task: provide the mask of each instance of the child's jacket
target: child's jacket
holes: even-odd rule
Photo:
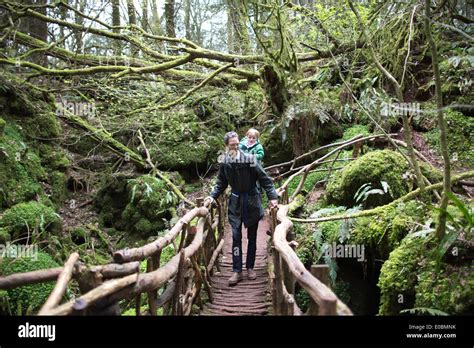
[[[255,144],[251,145],[253,146],[248,146],[247,143],[247,139],[245,136],[241,141],[239,147],[240,145],[240,148],[243,152],[256,155],[257,161],[261,161],[264,156],[264,151],[263,147],[260,143],[259,140],[256,140]]]

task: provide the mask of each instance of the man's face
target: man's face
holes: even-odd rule
[[[233,137],[229,139],[227,147],[228,147],[229,154],[231,157],[235,157],[239,148],[239,138],[237,137]]]

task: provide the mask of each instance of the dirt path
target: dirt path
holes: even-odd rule
[[[269,237],[266,233],[269,228],[268,220],[265,218],[260,221],[257,236],[257,250],[256,255],[255,270],[257,274],[257,279],[251,281],[247,277],[245,268],[243,272],[244,279],[236,285],[232,287],[228,285],[228,279],[232,274],[232,252],[231,254],[232,240],[230,225],[226,225],[224,250],[219,262],[221,273],[217,272],[212,276],[211,280],[214,298],[213,303],[207,303],[204,308],[202,315],[266,315],[271,305],[271,300],[268,292],[267,251],[267,242]],[[247,246],[247,230],[243,229],[242,247],[243,249],[243,265],[245,265]]]

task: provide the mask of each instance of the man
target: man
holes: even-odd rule
[[[258,223],[264,217],[264,210],[261,203],[261,196],[257,186],[257,181],[266,193],[271,207],[278,205],[278,196],[270,178],[252,154],[246,154],[239,149],[239,139],[236,132],[230,132],[225,135],[224,140],[227,150],[220,164],[217,182],[215,187],[206,201],[214,201],[224,192],[228,185],[231,185],[232,192],[229,199],[228,210],[228,216],[232,231],[233,274],[229,280],[229,285],[234,285],[243,279],[242,272],[242,223],[248,229],[248,244],[246,264],[248,278],[252,280],[257,279],[254,269]]]

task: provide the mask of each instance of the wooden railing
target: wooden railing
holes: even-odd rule
[[[271,247],[272,261],[269,265],[269,271],[271,283],[272,301],[275,315],[302,315],[304,314],[298,306],[295,300],[295,286],[296,282],[309,293],[311,301],[306,315],[352,315],[351,310],[342,302],[337,297],[329,287],[328,267],[325,265],[313,265],[309,272],[295,253],[296,243],[294,243],[292,234],[293,224],[287,217],[289,204],[270,209],[271,229],[272,234]],[[283,192],[283,201],[288,204],[288,196]]]
[[[214,207],[202,206],[202,200],[198,200],[197,207],[187,212],[169,232],[151,243],[138,248],[119,250],[113,254],[114,263],[89,267],[78,261],[78,255],[74,252],[63,267],[29,272],[0,277],[0,289],[9,289],[28,284],[57,280],[56,286],[45,304],[40,310],[39,315],[56,315],[101,314],[120,315],[119,301],[126,299],[136,299],[136,314],[140,316],[141,297],[145,292],[148,296],[148,315],[157,315],[158,308],[163,308],[162,315],[190,315],[194,303],[202,308],[201,290],[204,289],[208,301],[214,301],[210,281],[214,268],[219,268],[218,255],[223,251],[226,204],[225,199],[219,199]],[[312,300],[307,315],[353,315],[348,307],[338,299],[328,286],[327,266],[321,265],[314,265],[309,272],[297,256],[294,250],[296,244],[292,240],[292,223],[286,216],[290,207],[286,204],[270,210],[272,238],[271,243],[271,257],[269,264],[270,283],[272,295],[273,315],[303,315],[295,300],[295,286],[296,282],[307,291]],[[59,305],[71,277],[77,281],[82,295],[75,299]],[[161,254],[163,249],[172,243],[177,253],[168,261],[161,266]],[[142,260],[147,260],[146,272],[141,274],[139,265]],[[288,202],[288,197],[284,193],[283,201]],[[175,241],[180,235],[179,246]]]
[[[89,267],[77,261],[78,255],[73,253],[63,268],[48,269],[0,277],[0,289],[9,289],[28,284],[57,280],[56,285],[48,300],[38,314],[43,315],[102,314],[120,314],[118,302],[123,299],[136,299],[136,313],[140,315],[141,294],[148,293],[148,315],[156,315],[158,307],[163,307],[163,315],[189,315],[195,302],[202,307],[201,288],[205,289],[209,301],[213,301],[210,279],[219,254],[222,250],[224,242],[225,204],[221,199],[212,207],[202,206],[202,200],[198,200],[198,207],[187,212],[170,231],[153,242],[138,248],[119,250],[113,256],[115,262],[107,265]],[[82,296],[60,305],[59,304],[70,278],[77,279]],[[177,253],[164,265],[160,265],[162,249],[173,243]],[[140,273],[139,261],[147,260],[146,273]],[[181,237],[178,247],[175,242],[179,234]],[[160,296],[157,291],[164,288]]]

